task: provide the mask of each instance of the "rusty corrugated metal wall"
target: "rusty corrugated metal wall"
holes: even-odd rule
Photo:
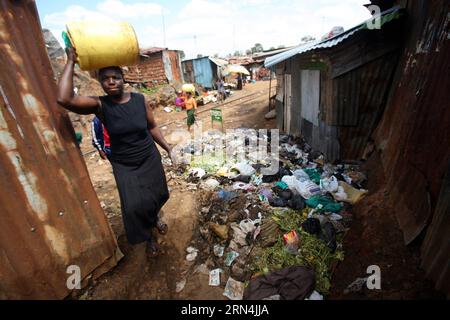
[[[392,84],[392,80],[398,60],[398,52],[395,51],[375,60],[352,72],[353,76],[349,80],[345,74],[342,79],[336,79],[336,83],[343,83],[342,88],[350,87],[346,89],[359,95],[354,99],[358,102],[358,106],[353,110],[354,116],[349,111],[341,113],[345,115],[342,120],[347,121],[346,125],[354,122],[354,125],[343,126],[339,126],[339,139],[341,148],[340,153],[342,159],[353,159],[360,160],[373,132],[377,125],[386,105],[387,96]],[[350,94],[343,97],[353,97]]]
[[[83,279],[94,278],[111,269],[121,256],[115,237],[101,208],[88,174],[86,166],[76,143],[74,132],[67,113],[56,104],[56,86],[44,43],[35,2],[28,0],[18,1],[0,0],[0,208],[0,299],[60,299],[66,297],[70,292],[66,285],[68,265],[79,265]]]
[[[443,289],[450,297],[449,279],[450,253],[448,246],[450,239],[448,219],[439,219],[438,203],[445,173],[447,172],[450,158],[450,124],[449,91],[450,85],[449,14],[450,4],[448,0],[418,0],[408,1],[407,8],[408,19],[406,31],[407,43],[395,78],[393,90],[382,120],[375,134],[376,147],[380,152],[387,179],[391,202],[395,210],[399,224],[404,233],[405,243],[409,244],[421,234],[433,219],[433,226],[427,230],[428,234],[423,247],[424,267],[439,288]]]

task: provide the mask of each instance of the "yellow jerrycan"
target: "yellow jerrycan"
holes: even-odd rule
[[[124,22],[90,22],[84,21],[82,22],[73,22],[67,23],[66,27],[69,38],[72,45],[76,50],[78,57],[78,63],[81,69],[87,71],[95,70],[110,66],[131,66],[137,64],[139,59],[139,46],[136,34],[131,24]]]
[[[182,91],[188,93],[186,92],[190,92],[194,94],[195,96],[195,86],[192,84],[184,84],[182,87]]]

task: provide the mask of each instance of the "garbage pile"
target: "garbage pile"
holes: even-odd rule
[[[347,208],[362,199],[369,192],[364,189],[367,178],[357,163],[326,163],[323,155],[313,150],[303,139],[287,135],[279,136],[279,156],[270,154],[262,158],[255,155],[247,146],[257,142],[271,142],[270,134],[253,134],[252,130],[243,129],[226,136],[213,132],[204,133],[200,141],[189,142],[180,148],[182,154],[190,156],[190,162],[185,160],[185,179],[195,188],[202,190],[200,194],[199,233],[194,246],[187,249],[187,260],[210,272],[210,285],[225,287],[224,295],[232,300],[249,299],[321,299],[329,293],[331,275],[336,264],[344,258],[342,239],[352,220]],[[225,157],[217,156],[221,145],[223,151],[235,156],[245,150],[245,160],[239,159],[224,161]],[[262,173],[275,158],[279,163],[278,172],[270,174]],[[281,287],[287,281],[296,287],[295,292],[282,292]],[[266,296],[261,296],[261,286],[257,283],[264,285]]]

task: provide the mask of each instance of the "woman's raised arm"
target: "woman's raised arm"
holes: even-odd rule
[[[96,97],[78,96],[74,94],[73,89],[73,83],[74,69],[77,58],[76,57],[76,51],[72,48],[68,48],[67,53],[68,59],[60,80],[58,87],[58,96],[57,100],[58,104],[70,111],[80,114],[92,114],[96,113],[101,105],[100,99]]]

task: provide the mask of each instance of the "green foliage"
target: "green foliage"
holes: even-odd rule
[[[284,247],[284,242],[282,236],[273,247],[263,249],[256,253],[253,260],[252,271],[256,272],[266,273],[292,266],[298,265],[309,266],[315,271],[316,277],[316,290],[324,295],[328,294],[331,286],[331,267],[335,262],[344,260],[344,252],[338,250],[333,254],[324,242],[309,234],[301,230],[301,223],[307,219],[308,208],[301,212],[290,210],[283,210],[277,209],[272,217],[278,224],[282,230],[286,233],[293,230],[297,231],[300,240],[298,254],[296,255],[289,253]]]

